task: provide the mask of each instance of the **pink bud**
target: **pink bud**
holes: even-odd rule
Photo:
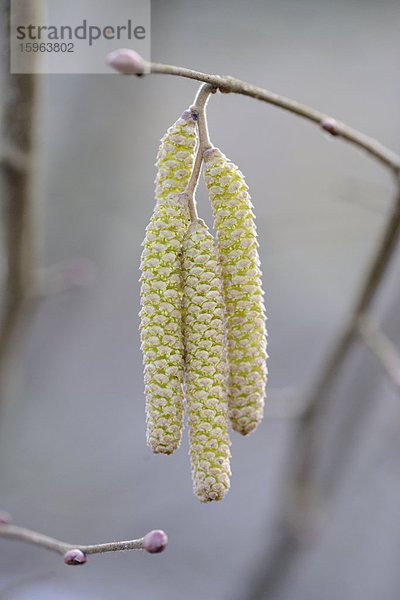
[[[143,545],[145,550],[150,553],[159,553],[163,551],[166,547],[168,543],[168,538],[165,532],[161,530],[153,530],[148,533],[144,536],[144,540]]]
[[[84,564],[87,562],[87,558],[85,554],[79,549],[69,549],[64,555],[64,560],[65,564],[70,565],[79,565]]]
[[[332,118],[327,118],[322,120],[320,124],[322,129],[327,132],[334,136],[340,135],[339,134],[339,130],[338,125],[336,120]]]
[[[118,49],[108,54],[106,61],[113,68],[120,73],[128,75],[129,74],[143,75],[146,68],[146,64],[143,58],[137,53],[130,49],[125,48],[121,49]]]
[[[9,524],[12,522],[12,518],[11,518],[10,514],[5,511],[0,511],[0,525],[4,525]]]

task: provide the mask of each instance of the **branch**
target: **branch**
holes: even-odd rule
[[[316,436],[320,419],[327,407],[330,387],[343,364],[360,330],[360,323],[367,323],[368,313],[382,282],[400,236],[400,181],[398,195],[364,282],[359,293],[350,321],[335,345],[309,397],[309,401],[292,441],[292,456],[296,457],[296,461],[292,463],[291,482],[285,514],[272,554],[269,548],[267,554],[272,558],[262,557],[261,566],[253,575],[246,600],[260,600],[266,596],[273,597],[287,577],[302,547],[296,527],[298,523],[305,523],[307,527],[313,528],[314,515],[319,513],[314,509],[320,505],[320,499],[317,494],[314,477],[318,455],[316,448]],[[374,347],[376,348],[376,337]]]
[[[206,114],[206,106],[210,95],[216,91],[213,87],[207,84],[203,84],[200,88],[196,96],[194,103],[190,108],[193,118],[198,122],[199,142],[195,160],[190,178],[185,190],[180,196],[186,198],[188,202],[190,218],[192,222],[197,221],[198,216],[195,198],[195,192],[198,183],[203,161],[203,155],[205,150],[211,147],[211,143],[209,138]]]
[[[353,128],[313,108],[296,101],[230,76],[213,75],[181,67],[157,63],[149,63],[136,53],[126,49],[121,49],[108,54],[107,61],[109,65],[121,73],[142,76],[149,74],[159,74],[177,76],[203,82],[224,93],[234,93],[244,95],[273,105],[319,125],[323,130],[360,148],[372,156],[391,170],[397,178],[400,174],[400,156],[376,140]]]
[[[202,154],[208,149],[212,147],[212,145],[209,136],[206,114],[206,108],[210,95],[211,94],[216,92],[217,88],[207,84],[203,84],[200,88],[196,96],[194,104],[189,108],[198,121],[199,139],[199,148]]]
[[[166,548],[168,541],[167,535],[161,530],[154,530],[148,533],[143,537],[135,540],[121,541],[91,545],[76,545],[61,541],[38,532],[11,524],[7,513],[0,513],[0,538],[4,538],[16,540],[35,545],[53,552],[63,555],[65,563],[69,565],[75,565],[87,563],[87,556],[91,554],[97,554],[109,552],[116,552],[132,550],[145,550],[150,553],[160,553]]]
[[[340,338],[325,367],[311,395],[309,406],[305,417],[312,420],[312,415],[319,400],[326,391],[342,363],[347,351],[357,334],[360,320],[368,312],[382,281],[397,244],[400,233],[400,181],[398,195],[379,244],[356,302],[350,322]]]
[[[379,326],[373,322],[373,320],[366,315],[359,317],[357,324],[357,330],[358,334],[367,347],[371,350],[378,360],[381,366],[398,393],[400,392],[400,355],[395,346],[386,336],[381,330]]]
[[[9,18],[10,4],[9,0],[1,0],[0,7],[3,27],[7,28],[3,50],[5,75],[5,98],[2,119],[2,143],[0,161],[0,172],[3,190],[5,253],[7,268],[4,299],[0,319],[0,378],[1,382],[7,367],[8,357],[21,316],[28,300],[34,293],[35,240],[32,185],[34,164],[33,160],[35,147],[34,138],[34,125],[36,106],[36,90],[37,78],[31,74],[9,74]],[[33,19],[36,9],[34,1],[23,5],[20,10],[29,12]]]

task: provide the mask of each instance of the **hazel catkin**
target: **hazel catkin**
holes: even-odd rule
[[[267,374],[266,363],[266,321],[258,253],[257,235],[248,188],[240,171],[218,148],[212,148],[204,152],[205,170],[205,178],[212,206],[224,287],[227,321],[229,376],[229,415],[233,429],[244,435],[253,431],[261,420],[263,415],[265,387]]]
[[[185,364],[185,388],[189,427],[190,451],[194,492],[202,502],[221,500],[230,487],[230,460],[227,408],[227,373],[223,291],[217,252],[213,238],[203,220],[197,220],[190,224],[183,241],[183,297]]]
[[[191,174],[194,162],[197,139],[197,127],[191,111],[186,110],[181,116],[168,130],[161,140],[156,162],[157,172],[155,183],[155,200],[172,198],[176,195],[184,192]]]
[[[157,159],[156,196],[156,205],[146,232],[141,260],[141,295],[140,330],[143,355],[146,403],[147,443],[155,453],[171,454],[180,444],[183,426],[183,386],[184,368],[183,347],[181,259],[183,238],[189,222],[187,200],[178,195],[186,188],[193,166],[196,142],[196,126],[190,112],[186,111],[178,121],[171,127],[162,139]]]

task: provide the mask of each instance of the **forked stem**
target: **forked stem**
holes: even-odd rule
[[[184,193],[184,197],[186,197],[188,202],[190,218],[192,222],[197,221],[198,216],[195,198],[195,193],[198,183],[202,167],[204,151],[212,146],[210,141],[206,113],[206,108],[210,95],[216,91],[215,87],[208,84],[203,84],[199,89],[193,104],[190,108],[193,117],[197,120],[199,136],[199,142],[192,172],[187,186]]]

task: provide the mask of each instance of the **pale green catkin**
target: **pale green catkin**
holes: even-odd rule
[[[204,152],[206,182],[213,210],[219,257],[221,264],[227,317],[229,376],[229,415],[233,429],[245,436],[256,428],[263,416],[265,388],[267,376],[266,359],[266,320],[258,252],[257,236],[249,193],[242,174],[236,166],[216,147]]]
[[[230,458],[227,407],[227,374],[226,339],[222,282],[216,247],[212,236],[202,220],[192,222],[187,231],[183,243],[184,334],[185,356],[185,387],[188,416],[193,485],[195,494],[203,502],[222,499],[230,487]]]
[[[184,192],[190,177],[193,166],[195,155],[195,149],[197,142],[197,131],[196,124],[190,111],[186,110],[182,115],[168,130],[161,140],[156,162],[157,172],[155,183],[155,200],[172,198],[176,195]]]
[[[154,453],[170,454],[180,445],[183,427],[183,380],[184,376],[181,259],[183,238],[189,223],[187,200],[178,196],[185,188],[189,180],[194,161],[196,141],[196,124],[187,110],[182,116],[168,131],[162,139],[157,159],[156,198],[157,202],[145,235],[141,263],[141,304],[140,319],[141,345],[143,353],[146,405],[147,443]]]

